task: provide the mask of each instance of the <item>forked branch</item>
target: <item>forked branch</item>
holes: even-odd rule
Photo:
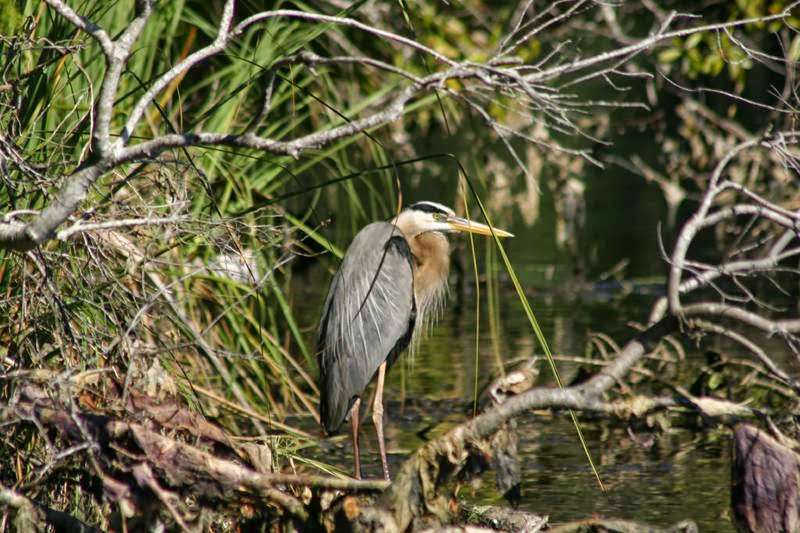
[[[616,63],[652,49],[660,43],[697,32],[729,30],[745,24],[785,19],[800,2],[795,2],[779,13],[764,17],[667,31],[677,17],[675,13],[665,18],[657,32],[625,47],[570,61],[565,60],[561,46],[536,64],[527,64],[504,57],[521,43],[586,7],[579,2],[559,15],[556,10],[557,3],[546,10],[550,19],[537,17],[525,23],[520,19],[508,39],[485,63],[458,61],[415,40],[351,18],[286,9],[261,12],[235,23],[235,0],[226,0],[214,40],[208,45],[192,53],[158,77],[135,102],[117,136],[111,133],[113,116],[123,111],[114,107],[121,75],[127,64],[137,39],[153,11],[153,0],[138,0],[133,20],[117,39],[112,39],[106,30],[75,12],[61,0],[45,0],[55,12],[96,41],[104,53],[106,70],[95,106],[91,156],[63,180],[63,184],[43,210],[27,219],[16,218],[0,221],[0,248],[27,251],[53,238],[58,228],[78,209],[97,180],[112,170],[131,162],[151,159],[168,150],[196,146],[234,146],[296,157],[303,153],[396,121],[406,112],[408,104],[421,95],[436,90],[460,99],[482,116],[519,161],[508,139],[513,137],[567,151],[552,140],[539,139],[522,130],[495,121],[487,110],[486,94],[496,93],[524,101],[530,113],[541,113],[551,129],[586,135],[569,116],[583,107],[569,95],[561,94],[555,82],[575,73],[587,80],[597,76],[590,69],[600,68],[605,79],[614,74]],[[225,51],[250,28],[278,18],[301,20],[313,24],[350,28],[434,59],[443,69],[422,78],[373,58],[343,57],[321,58],[307,53],[279,60],[271,69],[295,62],[307,64],[351,64],[380,69],[409,81],[388,96],[388,105],[343,123],[334,123],[291,139],[277,139],[258,135],[254,127],[239,133],[202,131],[160,135],[153,139],[130,144],[142,118],[157,96],[189,70]],[[446,84],[453,79],[467,83],[457,92]],[[613,102],[582,102],[586,105],[627,105]],[[594,160],[584,151],[573,151],[578,155]]]

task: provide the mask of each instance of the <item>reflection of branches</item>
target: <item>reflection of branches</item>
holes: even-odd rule
[[[562,2],[556,2],[530,20],[525,20],[526,8],[521,11],[511,32],[491,58],[484,63],[458,61],[412,39],[350,18],[293,10],[264,11],[234,24],[234,0],[226,0],[214,40],[206,46],[190,54],[158,77],[139,98],[130,111],[118,137],[112,136],[112,121],[120,78],[130,58],[134,44],[152,13],[153,0],[139,0],[133,20],[117,38],[112,39],[106,30],[77,13],[60,0],[46,0],[51,8],[81,31],[88,33],[102,49],[107,65],[97,98],[92,134],[92,156],[66,178],[51,203],[27,222],[4,219],[0,226],[0,248],[28,250],[52,238],[58,228],[81,204],[96,181],[111,170],[131,162],[150,159],[167,150],[195,146],[234,146],[297,157],[302,153],[398,120],[412,100],[427,92],[444,89],[444,93],[463,100],[482,117],[505,143],[521,166],[508,139],[515,137],[592,159],[586,150],[568,150],[550,140],[538,138],[493,118],[484,102],[486,93],[516,100],[525,111],[522,117],[540,114],[549,130],[580,134],[593,141],[569,116],[586,107],[623,106],[616,102],[577,100],[575,96],[560,93],[563,87],[601,77],[612,83],[610,76],[620,74],[619,65],[667,40],[701,31],[721,31],[747,24],[785,19],[797,2],[779,13],[764,17],[667,31],[678,16],[674,13],[664,17],[657,32],[627,46],[566,62],[561,44],[534,65],[509,60],[505,55],[545,30],[592,6],[589,2],[576,2],[561,12]],[[225,51],[251,28],[273,19],[294,19],[316,24],[346,27],[433,58],[444,69],[422,77],[374,58],[350,56],[321,57],[305,52],[276,62],[260,114],[252,127],[240,133],[199,131],[160,135],[150,140],[132,143],[133,136],[142,118],[157,96],[197,65]],[[255,131],[268,112],[275,70],[293,62],[308,65],[350,64],[378,69],[407,79],[410,83],[393,91],[382,109],[287,140],[261,136]],[[451,89],[447,83],[457,80],[465,84],[461,90]],[[559,79],[562,88],[553,87]]]

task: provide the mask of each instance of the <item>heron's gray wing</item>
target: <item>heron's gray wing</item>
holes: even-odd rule
[[[321,394],[320,413],[324,427],[330,433],[336,432],[344,421],[356,397],[360,396],[379,367],[385,360],[394,358],[408,345],[414,325],[415,311],[412,264],[412,257],[405,238],[393,225],[386,222],[377,222],[367,226],[358,233],[348,249],[339,270],[333,280],[324,306],[319,331],[319,358]]]

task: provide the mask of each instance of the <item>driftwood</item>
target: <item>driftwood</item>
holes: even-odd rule
[[[800,530],[800,455],[763,431],[748,425],[741,425],[734,431],[732,471],[732,507],[737,526],[743,531],[768,533]]]
[[[360,481],[327,477],[284,474],[272,470],[269,450],[260,454],[258,444],[236,445],[222,429],[173,400],[161,400],[131,390],[125,402],[125,412],[110,414],[90,410],[91,402],[80,405],[48,396],[41,385],[20,386],[17,395],[0,414],[0,421],[30,421],[54,442],[68,446],[86,446],[94,475],[100,480],[104,497],[117,504],[121,512],[111,522],[127,521],[135,516],[158,517],[157,508],[166,509],[180,528],[191,529],[198,517],[184,505],[187,496],[213,508],[239,504],[262,510],[262,520],[275,519],[298,528],[403,531],[411,524],[420,529],[459,522],[459,505],[446,488],[452,480],[456,486],[494,466],[501,490],[509,490],[519,483],[513,415],[534,406],[557,406],[567,398],[573,407],[613,414],[628,413],[632,409],[604,402],[599,396],[614,384],[613,373],[623,373],[648,351],[647,341],[652,332],[646,332],[622,350],[624,365],[610,366],[604,373],[583,384],[563,390],[508,388],[499,405],[490,406],[483,414],[425,446],[407,461],[389,491],[385,481]],[[478,526],[508,531],[536,530],[539,517],[510,509],[486,508],[475,514],[487,520],[461,528],[473,530]],[[49,522],[34,505],[17,508],[17,517]],[[655,402],[648,408],[659,408],[673,403]],[[368,495],[382,493],[376,500]]]
[[[236,446],[221,429],[171,401],[164,402],[138,394],[131,394],[129,405],[148,408],[126,417],[87,412],[74,405],[63,405],[45,395],[41,389],[28,385],[0,414],[0,421],[29,420],[46,436],[70,446],[82,446],[88,449],[92,473],[101,481],[104,497],[119,505],[120,513],[112,522],[134,519],[135,527],[145,527],[159,515],[151,511],[162,505],[183,530],[196,516],[183,505],[186,497],[213,507],[229,507],[237,504],[260,509],[265,520],[274,518],[287,523],[320,525],[324,520],[319,514],[330,509],[335,512],[336,494],[345,491],[352,494],[380,492],[387,486],[385,481],[361,481],[328,477],[297,475],[272,472],[271,465],[255,464],[259,457],[270,457],[270,453],[260,454],[257,445]],[[12,491],[0,489],[0,506],[14,509],[15,519],[23,524],[66,523],[82,524],[66,515],[39,507]],[[193,444],[183,441],[188,436]]]
[[[528,389],[506,390],[501,403],[490,408],[471,420],[454,428],[416,451],[403,465],[394,481],[375,506],[362,508],[353,517],[355,529],[368,530],[404,531],[411,527],[416,529],[430,522],[452,523],[455,507],[454,487],[483,470],[475,464],[493,465],[502,472],[504,468],[512,473],[505,478],[514,480],[513,463],[503,456],[515,447],[511,422],[521,413],[540,408],[571,409],[621,417],[640,417],[655,410],[675,408],[694,411],[708,420],[727,424],[759,415],[751,409],[735,403],[708,397],[694,397],[686,393],[682,396],[660,398],[634,397],[629,400],[610,401],[604,396],[630,372],[633,367],[652,351],[661,339],[679,327],[679,320],[668,317],[654,324],[623,346],[615,358],[599,372],[586,381],[562,389],[537,387]],[[693,523],[686,522],[687,531],[692,531]],[[682,531],[680,523],[674,530]]]
[[[667,318],[653,325],[624,346],[615,360],[587,382],[562,389],[537,387],[509,397],[503,402],[422,447],[405,462],[393,483],[383,495],[377,508],[364,513],[359,518],[359,526],[366,529],[374,528],[376,520],[388,531],[406,531],[412,523],[432,517],[444,523],[451,522],[453,509],[445,489],[452,480],[463,472],[471,457],[492,447],[486,442],[516,416],[537,408],[560,408],[614,414],[613,406],[603,399],[603,395],[622,379],[654,346],[662,337],[677,328],[677,320]]]
[[[18,396],[0,414],[0,421],[29,420],[45,433],[69,446],[86,446],[96,475],[107,499],[120,505],[120,520],[141,514],[158,516],[150,510],[166,509],[178,525],[188,529],[197,518],[182,501],[188,496],[210,507],[229,507],[237,504],[260,510],[259,519],[274,519],[301,529],[406,531],[459,523],[464,507],[456,501],[457,488],[491,467],[497,471],[500,492],[512,490],[519,482],[514,417],[533,408],[569,408],[625,418],[640,417],[653,410],[677,408],[693,410],[705,417],[729,422],[758,415],[741,405],[710,398],[683,397],[669,398],[632,397],[613,401],[604,396],[679,322],[666,318],[627,343],[602,371],[586,381],[563,389],[504,387],[483,413],[423,446],[404,463],[392,486],[383,481],[366,481],[279,473],[273,468],[270,450],[257,444],[237,445],[222,429],[173,400],[160,400],[131,390],[125,404],[127,413],[103,414],[46,396],[41,386],[20,387]],[[501,508],[483,509],[489,521],[469,524],[507,531],[520,530],[519,524],[535,525],[531,515]],[[737,438],[738,449],[749,450],[749,461],[736,462],[745,473],[758,469],[758,457],[775,458],[762,439],[753,442]],[[756,531],[764,521],[760,509],[765,497],[761,489],[747,492],[742,513]],[[573,524],[566,531],[627,531],[627,522],[592,520]],[[667,531],[693,531],[675,526]],[[534,380],[517,380],[530,387]],[[785,518],[781,524],[797,524]],[[736,434],[750,435],[747,428]]]

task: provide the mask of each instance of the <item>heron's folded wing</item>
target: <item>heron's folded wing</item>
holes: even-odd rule
[[[407,346],[415,322],[412,258],[405,238],[393,225],[385,222],[369,224],[358,233],[348,249],[330,288],[323,311],[319,334],[319,360],[321,376],[321,415],[324,425],[329,432],[335,432],[342,424],[355,398],[361,395],[382,362]]]

